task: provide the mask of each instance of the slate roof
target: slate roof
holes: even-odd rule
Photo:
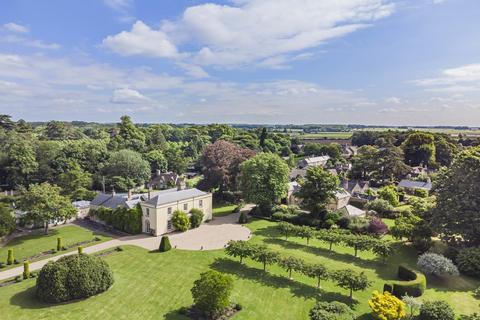
[[[293,168],[289,174],[290,180],[293,180],[297,178],[298,177],[305,178],[306,176],[306,169],[301,169]]]
[[[415,181],[404,179],[403,181],[402,179],[398,185],[400,187],[401,187],[409,189],[423,189],[429,191],[432,189],[432,183],[430,182],[419,181]]]
[[[354,217],[365,216],[366,212],[363,210],[351,205],[347,205],[347,206],[341,208],[338,210],[349,216]]]
[[[331,158],[328,156],[320,156],[316,157],[306,158],[304,159],[307,164],[310,164],[320,162],[326,162]]]
[[[133,195],[129,200],[127,195],[119,194],[107,194],[99,193],[90,203],[91,206],[101,206],[106,208],[115,209],[118,207],[130,208],[134,208],[142,199],[142,194],[137,194]]]
[[[152,205],[156,207],[169,203],[175,202],[196,197],[207,195],[209,193],[196,189],[196,188],[180,190],[177,190],[177,188],[173,188],[158,192],[155,196],[145,202],[147,204]]]

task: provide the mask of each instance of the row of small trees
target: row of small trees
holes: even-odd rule
[[[359,273],[351,269],[337,270],[333,271],[326,268],[323,264],[315,263],[308,263],[301,259],[294,257],[282,257],[278,252],[270,250],[265,245],[259,245],[251,244],[245,241],[230,241],[226,249],[226,254],[239,259],[241,264],[244,258],[251,258],[252,260],[263,264],[263,270],[266,271],[266,266],[276,264],[286,271],[287,271],[291,280],[293,271],[303,274],[306,276],[317,280],[317,288],[320,288],[321,280],[330,280],[336,282],[339,287],[350,290],[349,298],[353,298],[353,292],[366,290],[371,284],[364,272]]]
[[[330,252],[334,244],[343,244],[354,249],[354,256],[358,257],[358,251],[373,251],[378,256],[382,257],[382,258],[385,263],[386,258],[393,253],[392,243],[378,238],[366,235],[358,235],[350,233],[344,230],[324,230],[326,229],[319,230],[306,226],[298,226],[285,222],[280,222],[277,227],[280,232],[285,236],[285,240],[287,241],[289,236],[296,236],[305,239],[308,246],[310,239],[315,238],[323,242],[328,243]]]

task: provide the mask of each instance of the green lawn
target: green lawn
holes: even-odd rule
[[[335,300],[349,302],[346,290],[340,289],[330,282],[323,282],[323,290],[319,291],[315,288],[315,281],[296,274],[293,275],[294,280],[287,279],[286,272],[275,266],[268,268],[268,273],[262,272],[260,264],[248,260],[242,265],[236,260],[228,258],[221,250],[199,252],[175,250],[165,253],[151,253],[138,247],[125,247],[124,252],[117,252],[105,258],[112,268],[115,276],[115,284],[108,292],[85,300],[53,306],[38,302],[34,296],[34,279],[0,289],[0,308],[4,320],[41,319],[130,319],[165,319],[169,320],[186,319],[176,312],[181,306],[189,306],[192,302],[190,290],[194,281],[198,278],[200,273],[211,268],[231,275],[236,279],[232,299],[243,306],[243,310],[234,316],[234,320],[269,319],[303,320],[308,318],[308,312],[318,297],[324,300]],[[397,263],[404,262],[414,264],[416,255],[410,248],[399,245],[396,251],[397,255],[384,266],[371,253],[360,253],[360,258],[353,258],[351,248],[337,247],[333,253],[328,252],[326,246],[315,240],[307,247],[302,239],[292,239],[287,242],[279,238],[273,223],[261,220],[257,220],[248,224],[254,234],[251,241],[265,244],[285,255],[293,255],[308,261],[322,262],[331,270],[349,268],[365,272],[373,282],[373,286],[368,291],[354,294],[358,302],[351,305],[362,320],[371,319],[367,302],[372,290],[381,290],[385,281],[395,278]],[[479,310],[478,301],[473,298],[471,290],[480,284],[469,279],[461,277],[446,283],[430,284],[424,299],[446,299],[459,312],[470,313]]]
[[[232,211],[238,206],[234,204],[214,204],[213,211],[213,216],[215,217],[219,217],[228,215],[234,212]]]
[[[8,249],[13,249],[15,258],[20,262],[26,258],[42,252],[57,248],[57,237],[62,237],[64,246],[66,246],[80,242],[91,240],[97,237],[104,241],[111,239],[111,238],[93,232],[87,229],[74,225],[67,225],[69,226],[59,227],[54,229],[50,229],[48,235],[40,234],[25,236],[13,239],[5,246],[0,248],[0,261],[6,262]],[[85,246],[101,243],[100,241],[84,245]],[[61,251],[56,254],[61,254],[69,251]],[[68,250],[76,250],[76,248],[72,248]],[[45,256],[39,259],[47,258]]]

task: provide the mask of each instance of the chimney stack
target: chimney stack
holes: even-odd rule
[[[184,178],[180,177],[177,180],[177,191],[180,191],[185,189],[185,183]]]

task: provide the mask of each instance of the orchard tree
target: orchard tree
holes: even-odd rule
[[[240,258],[240,263],[242,263],[244,258],[249,257],[253,255],[255,250],[255,247],[248,243],[249,242],[238,240],[239,241],[232,240],[230,241],[229,241],[227,246],[225,249],[227,255]]]
[[[122,191],[126,191],[136,186],[143,185],[150,177],[150,166],[148,162],[144,160],[140,154],[131,150],[122,150],[112,153],[102,170],[103,175],[106,175],[107,181],[117,189]]]
[[[363,291],[367,289],[367,288],[371,286],[371,280],[370,282],[364,272],[358,273],[352,270],[346,269],[344,270],[339,270],[333,273],[333,277],[336,281],[338,286],[342,288],[350,290],[349,298],[353,300],[353,291]]]
[[[259,246],[255,251],[252,257],[253,260],[259,262],[263,264],[263,270],[266,271],[266,267],[267,265],[271,265],[278,262],[280,257],[278,253],[273,251],[271,251],[265,246]]]
[[[279,259],[278,263],[280,267],[286,270],[289,274],[289,279],[292,279],[292,271],[302,271],[303,267],[304,267],[304,263],[301,259],[294,257],[285,257],[287,258],[283,258]]]
[[[294,225],[290,223],[282,221],[277,224],[277,228],[281,233],[281,234],[285,236],[285,240],[288,240],[288,237],[293,234],[296,230],[298,228]]]
[[[285,161],[277,155],[268,153],[262,153],[243,162],[240,166],[240,188],[246,201],[258,204],[262,212],[270,212],[273,205],[281,199],[286,197],[287,193],[289,178],[289,168]]]
[[[480,212],[478,209],[480,206],[480,184],[477,182],[480,181],[480,147],[475,147],[461,153],[456,159],[448,170],[442,172],[436,180],[434,185],[437,193],[437,203],[436,208],[432,210],[431,224],[444,240],[451,243],[460,242],[465,242],[467,246],[480,246]]]
[[[321,281],[329,279],[330,275],[330,274],[325,266],[321,264],[305,264],[302,271],[307,277],[313,278],[317,280],[317,288],[321,288]]]
[[[306,179],[300,183],[301,187],[297,194],[298,197],[302,199],[302,204],[312,212],[316,212],[319,209],[325,209],[330,200],[334,198],[335,193],[338,188],[339,181],[337,177],[319,166],[307,169]]]
[[[65,220],[72,217],[76,214],[76,210],[72,205],[69,199],[61,195],[59,187],[48,183],[43,183],[41,184],[33,184],[27,189],[23,190],[19,200],[19,207],[23,210],[27,212],[27,218],[29,221],[40,222],[44,223],[45,234],[48,234],[49,221],[54,220]]]
[[[202,181],[202,186],[206,189],[219,188],[220,192],[227,190],[236,190],[237,177],[239,173],[239,167],[242,162],[252,157],[255,153],[248,149],[242,148],[233,143],[222,140],[218,140],[204,149],[201,159],[203,170],[204,178]]]

